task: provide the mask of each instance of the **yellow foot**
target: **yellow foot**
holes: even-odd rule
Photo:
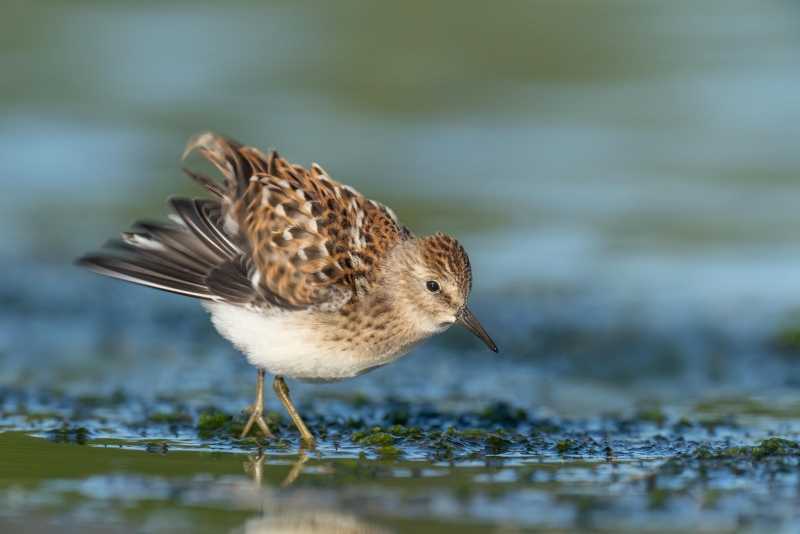
[[[252,412],[251,413],[250,417],[240,437],[245,438],[250,431],[254,423],[257,423],[259,427],[267,438],[275,440],[276,438],[269,428],[266,421],[263,416],[263,408],[255,403],[242,410],[242,413]]]

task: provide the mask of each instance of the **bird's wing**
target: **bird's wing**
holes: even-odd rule
[[[246,274],[252,285],[267,295],[274,295],[294,307],[323,306],[340,306],[354,296],[358,297],[368,292],[386,252],[398,242],[413,237],[388,207],[367,199],[350,187],[332,180],[322,168],[313,163],[310,171],[298,165],[290,164],[273,150],[267,155],[216,134],[204,133],[192,138],[185,153],[195,152],[215,165],[227,179],[221,189],[215,181],[208,189],[220,198],[223,220],[222,228],[233,239],[243,242],[252,259]]]

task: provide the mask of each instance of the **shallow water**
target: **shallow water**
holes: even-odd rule
[[[322,418],[312,414],[309,423],[322,442],[315,452],[299,451],[296,437],[275,414],[280,442],[236,438],[244,418],[207,410],[198,412],[179,404],[161,401],[158,412],[153,404],[122,396],[78,399],[43,393],[33,400],[28,393],[6,391],[0,443],[5,468],[0,479],[0,525],[13,530],[46,531],[56,525],[67,531],[120,530],[124,531],[269,532],[279,531],[434,532],[446,528],[478,532],[487,528],[525,531],[558,530],[656,532],[794,531],[798,526],[798,444],[789,441],[763,440],[779,428],[783,435],[798,440],[798,423],[768,413],[741,424],[736,417],[700,415],[675,421],[654,410],[631,419],[612,417],[584,419],[538,418],[502,403],[489,405],[481,413],[447,411],[395,401],[377,403],[361,398],[333,403]]]
[[[396,5],[258,2],[213,3],[49,2],[13,3],[0,20],[0,138],[2,142],[0,222],[0,532],[78,531],[403,532],[475,531],[794,532],[800,529],[798,478],[800,299],[799,181],[800,89],[798,10],[792,2],[547,2],[495,5],[443,1]],[[455,327],[394,364],[340,385],[289,384],[299,409],[323,439],[317,453],[304,453],[276,398],[266,397],[281,442],[235,439],[240,409],[251,401],[256,372],[214,333],[198,303],[78,272],[67,263],[140,218],[164,218],[167,194],[198,194],[180,172],[178,158],[189,135],[209,128],[304,163],[319,162],[334,177],[388,204],[417,235],[444,230],[465,244],[475,272],[470,307],[501,348],[498,355]]]

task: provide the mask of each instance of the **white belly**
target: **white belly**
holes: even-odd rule
[[[327,324],[318,317],[306,312],[273,312],[269,314],[256,313],[245,308],[224,303],[204,301],[203,305],[211,314],[212,322],[219,333],[245,354],[251,364],[276,376],[281,376],[309,382],[333,382],[348,379],[396,360],[422,343],[424,339],[401,346],[384,354],[375,354],[362,346],[349,346],[328,341],[334,337],[334,324]]]

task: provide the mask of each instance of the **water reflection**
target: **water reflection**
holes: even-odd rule
[[[258,452],[249,455],[242,463],[244,471],[253,478],[255,491],[260,501],[258,514],[247,520],[244,525],[232,531],[232,533],[321,533],[385,534],[391,532],[362,520],[355,515],[335,510],[321,508],[322,502],[316,501],[299,501],[268,489],[274,486],[274,481],[264,481],[264,462],[276,460],[259,447]],[[296,459],[292,461],[290,471],[279,485],[283,488],[288,488],[295,482],[308,461],[308,451],[300,449]],[[322,460],[321,453],[313,453],[318,461]]]
[[[257,453],[248,455],[247,460],[243,461],[243,465],[244,471],[254,478],[255,488],[262,488],[263,480],[264,460],[271,459],[260,446]],[[304,449],[300,449],[297,458],[293,463],[289,473],[280,484],[283,487],[287,487],[294,483],[297,478],[300,474],[308,460],[308,454],[314,454],[318,461],[322,459],[321,453],[309,453]]]
[[[234,530],[232,534],[270,534],[274,533],[309,534],[321,533],[342,534],[389,534],[393,531],[369,523],[351,515],[321,510],[314,511],[310,510],[296,511],[282,510],[278,513],[250,518],[242,527]]]

